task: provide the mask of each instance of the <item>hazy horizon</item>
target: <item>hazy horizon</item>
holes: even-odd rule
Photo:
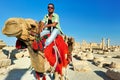
[[[120,22],[120,1],[118,0],[77,0],[73,0],[63,1],[57,0],[59,1],[53,0],[43,0],[45,1],[39,0],[11,0],[13,1],[7,0],[1,0],[0,3],[0,39],[7,43],[9,45],[15,45],[15,43],[16,39],[11,37],[10,38],[2,34],[2,29],[6,20],[9,18],[16,17],[27,18],[31,18],[37,21],[38,21],[42,20],[45,14],[47,14],[47,7],[48,3],[54,3],[55,7],[55,13],[59,14],[60,18],[60,24],[63,31],[66,35],[74,37],[76,41],[81,43],[83,39],[84,40],[87,41],[89,44],[89,42],[93,42],[100,43],[102,39],[103,38],[107,39],[108,37],[110,40],[110,44],[115,45],[120,45]]]

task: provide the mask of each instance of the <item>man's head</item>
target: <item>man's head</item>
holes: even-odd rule
[[[49,13],[53,13],[54,11],[54,7],[55,9],[54,4],[50,3],[48,5],[48,11]]]

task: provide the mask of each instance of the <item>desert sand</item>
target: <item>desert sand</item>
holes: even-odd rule
[[[24,58],[14,59],[12,60],[13,64],[7,67],[1,69],[0,80],[36,80],[35,78],[35,74],[34,69],[29,69],[30,65],[30,58],[28,57],[22,57]],[[107,77],[105,73],[108,70],[105,68],[98,67],[91,62],[92,61],[87,61],[88,64],[91,69],[90,71],[75,71],[73,67],[72,63],[68,66],[68,70],[67,68],[68,74],[67,73],[69,80],[109,80],[111,79]],[[116,58],[110,59],[112,58],[106,58],[106,60],[111,61],[120,61],[119,59],[114,59]],[[94,56],[101,57],[101,56],[105,57],[105,55],[94,54]],[[81,60],[78,60],[73,57],[73,64],[74,62],[78,62]],[[111,53],[108,55],[114,56],[116,56]]]

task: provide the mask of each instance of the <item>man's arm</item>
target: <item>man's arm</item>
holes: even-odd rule
[[[47,27],[52,27],[50,26],[55,27],[56,27],[56,25],[60,23],[58,23],[59,21],[59,16],[57,15],[55,15],[55,19],[53,23],[52,24],[48,24],[44,26]]]
[[[53,22],[52,24],[48,24],[44,26],[44,28],[47,27],[51,27],[52,26],[53,27],[57,27],[55,26],[59,23],[57,22]]]
[[[38,25],[39,29],[39,33],[42,32],[42,31],[44,27],[44,22],[40,21]]]

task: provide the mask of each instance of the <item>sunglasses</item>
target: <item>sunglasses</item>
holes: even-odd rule
[[[48,9],[54,9],[54,7],[48,7]]]

